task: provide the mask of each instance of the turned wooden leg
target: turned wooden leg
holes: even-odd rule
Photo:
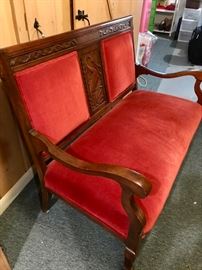
[[[126,246],[125,250],[124,259],[124,270],[134,270],[133,266],[136,256],[135,251],[134,253],[131,249],[130,251]]]

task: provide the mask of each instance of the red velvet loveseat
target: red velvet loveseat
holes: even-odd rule
[[[40,190],[42,209],[47,211],[51,194],[55,194],[121,238],[125,243],[125,256],[124,269],[131,270],[137,252],[139,240],[152,229],[162,210],[192,139],[200,123],[202,114],[202,93],[200,87],[202,76],[201,72],[193,71],[170,74],[159,74],[141,66],[135,65],[134,56],[132,17],[128,16],[124,18],[78,30],[0,50],[0,57],[1,77],[19,123],[25,140],[34,162],[40,179]],[[172,78],[180,76],[191,75],[196,78],[195,91],[198,98],[198,104],[183,99],[154,92],[141,90],[136,90],[137,77],[141,74],[149,74],[160,77]]]

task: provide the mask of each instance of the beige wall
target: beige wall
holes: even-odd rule
[[[0,48],[27,41],[32,40],[37,38],[36,32],[33,27],[35,17],[37,18],[45,35],[48,36],[70,30],[70,15],[69,0],[0,0],[0,15],[1,29]],[[30,163],[24,150],[15,119],[12,114],[6,97],[0,86],[0,171],[0,198],[13,186],[29,167]],[[138,32],[143,0],[109,0],[109,4],[112,16],[113,19],[130,14],[134,16],[135,40],[137,41]],[[110,14],[106,0],[74,0],[74,17],[76,14],[78,9],[83,10],[88,14],[91,24],[94,24],[105,21],[110,20]],[[81,22],[75,21],[75,28],[87,26],[86,22]]]

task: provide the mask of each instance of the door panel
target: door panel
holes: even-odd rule
[[[0,25],[1,29],[0,48],[10,46],[17,43],[14,27],[12,16],[11,8],[10,3],[8,0],[1,0],[0,3]]]
[[[70,30],[69,1],[61,0],[24,0],[25,5],[25,9],[30,38],[30,40],[33,40],[41,37],[40,34],[39,36],[33,26],[36,17],[41,27],[39,29],[43,32],[46,37]]]

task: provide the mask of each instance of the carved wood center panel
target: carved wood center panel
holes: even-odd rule
[[[82,55],[81,56],[80,60],[81,58],[82,69],[84,76],[84,82],[86,87],[88,100],[89,101],[90,109],[91,113],[93,114],[101,108],[107,101],[107,99],[104,84],[104,80],[102,70],[101,61],[98,49],[93,50]]]

